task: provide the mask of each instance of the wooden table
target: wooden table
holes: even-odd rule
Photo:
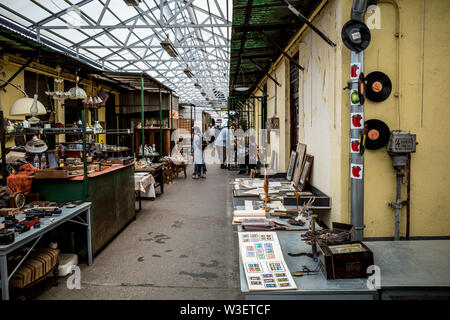
[[[160,187],[161,194],[165,193],[164,192],[164,183],[163,168],[163,164],[157,163],[159,164],[153,164],[149,167],[135,168],[135,172],[147,172],[152,174],[156,182],[155,187]]]
[[[175,166],[175,173],[178,178],[178,176],[179,172],[183,171],[184,173],[185,178],[187,178],[187,174],[186,171],[187,165],[183,162],[182,162],[178,164],[174,162]]]

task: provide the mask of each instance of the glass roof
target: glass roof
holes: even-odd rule
[[[31,31],[38,41],[44,38],[63,46],[78,55],[83,56],[102,66],[105,71],[144,72],[171,88],[180,98],[180,103],[191,103],[199,106],[220,108],[226,106],[228,91],[232,11],[233,1],[229,0],[0,0],[0,16]],[[175,57],[170,56],[161,46],[161,42],[168,40],[179,54]],[[137,6],[128,5],[129,2],[137,2]]]

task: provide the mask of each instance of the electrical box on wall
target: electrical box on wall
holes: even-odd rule
[[[399,154],[405,154],[412,153],[416,152],[416,135],[412,134],[408,131],[392,131],[388,144],[387,148],[387,152],[392,155]]]

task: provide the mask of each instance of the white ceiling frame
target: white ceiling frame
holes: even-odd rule
[[[200,4],[195,0],[163,0],[143,0],[138,7],[134,7],[137,13],[122,20],[120,12],[115,12],[114,2],[124,0],[86,0],[80,1],[64,0],[67,4],[77,6],[80,11],[80,17],[84,22],[75,29],[83,35],[79,42],[64,38],[63,34],[59,34],[60,30],[71,29],[69,25],[49,25],[53,20],[65,21],[68,9],[52,13],[48,8],[49,16],[33,23],[30,29],[49,32],[73,45],[68,48],[79,54],[98,59],[105,66],[105,70],[135,72],[146,72],[174,90],[179,95],[181,103],[194,103],[208,107],[211,101],[216,101],[223,106],[228,94],[228,78],[229,70],[231,23],[228,18],[229,9],[224,5],[225,1],[219,0],[205,0]],[[179,53],[178,57],[169,57],[158,43],[167,38],[172,39],[172,43]],[[98,16],[90,15],[86,5],[95,1],[100,10]],[[189,79],[182,71],[188,67],[195,77]],[[111,32],[118,29],[129,30],[123,35]],[[217,99],[216,92],[222,92],[224,99]],[[149,36],[137,30],[151,30]],[[200,82],[201,90],[195,88],[194,82]],[[101,41],[101,36],[106,36],[111,40]],[[206,97],[200,95],[202,91],[206,93]]]

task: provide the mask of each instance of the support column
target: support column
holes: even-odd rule
[[[55,122],[65,124],[65,116],[64,101],[54,100],[54,105],[56,114],[55,115]],[[55,81],[54,82],[54,91],[59,91],[64,92],[64,79],[63,81],[59,83]],[[65,142],[65,135],[61,134],[59,135],[55,135],[56,137],[56,143]]]
[[[141,149],[142,155],[143,157],[145,155],[144,150],[145,140],[144,128],[145,124],[144,113],[144,81],[142,73],[141,75]]]
[[[164,155],[163,150],[164,152],[163,144],[162,127],[162,95],[161,88],[159,88],[159,116],[160,134],[160,157],[163,157]]]
[[[364,104],[353,104],[351,97],[354,91],[358,92],[358,75],[357,71],[364,72],[364,51],[359,52],[351,51],[351,63],[350,67],[351,73],[350,82],[351,82],[349,95],[350,107],[350,157],[351,205],[351,223],[354,224],[356,240],[362,241],[364,236],[364,156],[357,152],[352,152],[351,143],[354,141],[360,141],[364,128]],[[360,21],[364,23],[364,17],[366,12],[367,0],[354,0],[352,5],[351,18]]]

